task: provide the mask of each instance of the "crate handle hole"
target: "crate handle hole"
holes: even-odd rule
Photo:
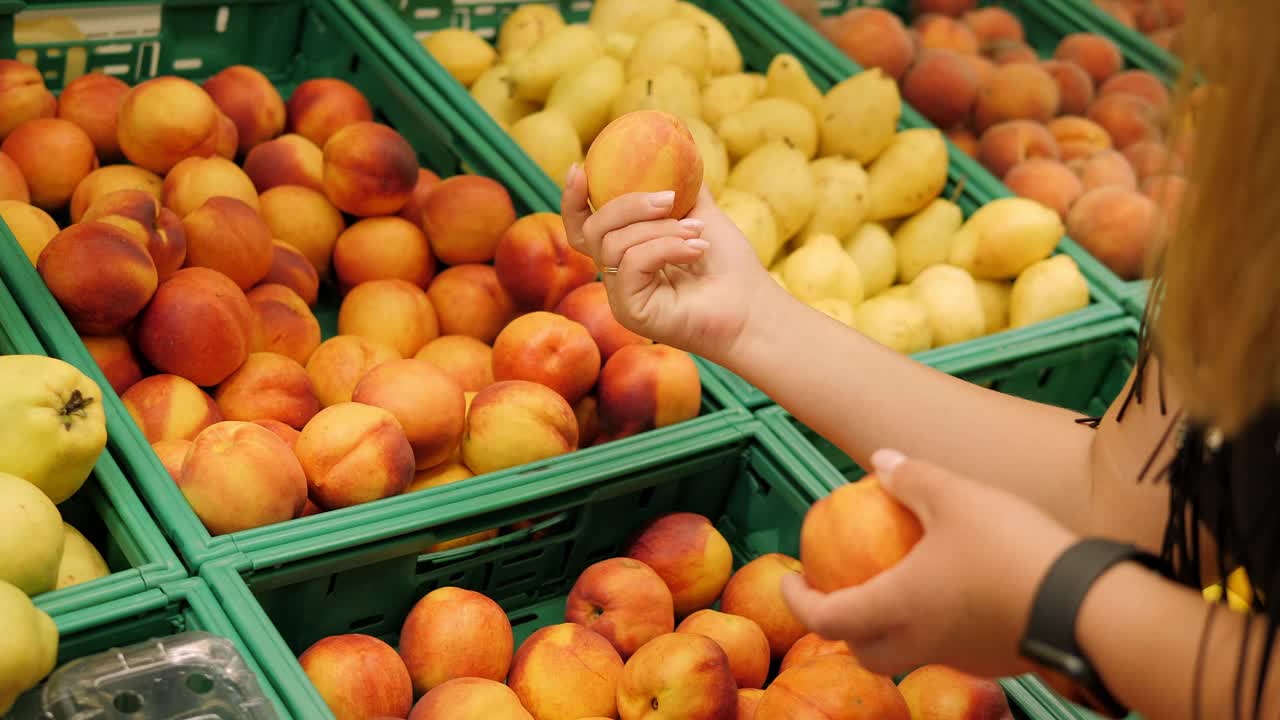
[[[134,692],[123,692],[115,696],[112,703],[114,708],[121,713],[132,714],[140,712],[143,707],[143,700],[141,696]]]
[[[349,630],[356,631],[373,627],[381,623],[384,619],[384,614],[378,614],[353,621],[349,626]]]
[[[209,676],[202,673],[192,673],[186,677],[185,682],[186,687],[194,693],[200,695],[207,694],[213,689],[214,685],[213,681]]]

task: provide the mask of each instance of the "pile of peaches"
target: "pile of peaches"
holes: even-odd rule
[[[73,79],[55,101],[35,67],[0,59],[0,214],[202,522],[215,536],[351,506],[536,461],[695,417],[701,408],[701,381],[692,357],[626,331],[613,317],[592,260],[569,247],[559,215],[541,212],[518,217],[507,188],[493,179],[469,174],[442,179],[420,166],[414,149],[395,129],[376,121],[370,103],[356,87],[336,78],[314,78],[299,84],[286,102],[269,79],[249,66],[230,66],[200,84],[166,75],[133,86],[98,72]],[[323,340],[320,320],[335,308],[337,334]]]
[[[1175,50],[1178,36],[1187,17],[1188,7],[1187,0],[1093,0],[1094,4],[1124,25],[1142,33],[1153,43],[1167,51]]]

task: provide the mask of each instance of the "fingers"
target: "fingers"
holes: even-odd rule
[[[561,213],[570,245],[581,252],[587,252],[583,240],[583,226],[592,214],[588,202],[588,193],[585,175],[576,163],[571,166],[561,200]]]
[[[864,645],[869,645],[901,628],[904,624],[902,609],[903,604],[896,573],[890,571],[877,576],[863,585],[827,594],[811,589],[799,574],[785,577],[782,582],[782,590],[785,600],[796,618],[810,630],[826,638],[846,640],[855,650]]]
[[[650,241],[662,238],[679,238],[686,241],[697,238],[704,228],[704,224],[701,220],[689,219],[679,221],[667,219],[643,222],[627,226],[607,233],[601,240],[600,262],[607,266],[619,267],[623,257],[631,248]]]
[[[965,479],[929,462],[909,459],[896,450],[881,449],[872,456],[872,462],[883,488],[914,513],[925,528],[929,527],[937,517],[947,494],[953,492]]]
[[[583,223],[582,230],[583,251],[602,262],[601,249],[603,238],[610,233],[632,225],[666,218],[674,202],[674,193],[670,191],[653,193],[633,193],[616,198],[595,212]]]

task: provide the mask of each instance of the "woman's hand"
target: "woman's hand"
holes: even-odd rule
[[[782,289],[769,277],[744,235],[717,206],[705,186],[690,216],[679,221],[667,218],[675,193],[635,193],[615,199],[593,214],[588,204],[587,180],[584,171],[576,165],[570,172],[562,199],[562,213],[570,245],[593,258],[599,267],[617,267],[619,272],[603,275],[613,313],[622,325],[641,335],[721,362],[742,336],[755,307]]]
[[[897,451],[881,450],[872,459],[884,488],[919,516],[925,535],[900,563],[862,585],[825,595],[809,588],[798,574],[784,579],[783,592],[794,613],[811,630],[827,638],[846,640],[860,661],[875,673],[898,674],[925,664],[942,663],[979,676],[996,677],[1031,672],[1032,664],[1020,658],[1019,647],[1038,585],[1052,563],[1076,538],[1036,507],[1014,495],[949,472],[930,463],[906,459]]]

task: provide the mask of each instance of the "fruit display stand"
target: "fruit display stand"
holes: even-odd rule
[[[672,511],[706,515],[731,545],[735,568],[762,554],[776,552],[797,556],[801,523],[810,505],[828,492],[774,435],[753,421],[716,439],[705,437],[683,448],[668,448],[642,458],[626,469],[604,466],[529,483],[512,478],[501,491],[485,495],[464,492],[423,514],[427,530],[318,556],[305,541],[215,561],[201,571],[261,665],[269,671],[294,718],[332,717],[296,658],[312,644],[328,636],[352,633],[374,636],[395,647],[405,617],[417,601],[431,591],[448,585],[481,592],[499,604],[512,622],[516,647],[540,627],[564,622],[567,593],[585,567],[619,554],[632,535],[648,520]],[[1002,682],[1018,718],[1067,718],[1039,683],[1017,677]],[[494,527],[507,528],[529,521],[534,526],[465,548],[422,554],[431,544]]]
[[[0,57],[35,52],[51,88],[61,87],[62,61],[73,49],[111,44],[115,63],[123,52],[136,54],[128,81],[169,73],[202,79],[235,62],[252,64],[270,78],[286,98],[298,82],[313,77],[339,77],[355,85],[370,99],[376,119],[399,130],[419,154],[420,164],[446,177],[462,170],[497,178],[507,187],[520,213],[555,209],[544,195],[508,168],[503,155],[408,68],[349,2],[288,0],[284,2],[177,2],[139,6],[156,10],[145,33],[126,41],[76,41],[12,47],[13,17],[0,16]],[[716,437],[747,416],[704,364],[700,369],[704,391],[700,418],[589,449],[459,483],[245,531],[211,537],[102,374],[59,305],[8,232],[0,233],[0,274],[51,353],[83,370],[104,387],[111,447],[193,574],[209,560],[299,542],[320,553],[423,528],[423,512],[444,502],[459,489],[482,494],[514,481],[528,482],[567,475],[597,465],[628,466],[634,458],[678,448],[703,436]],[[325,288],[314,312],[327,338],[334,334],[338,305],[337,292]],[[40,11],[75,11],[85,6],[74,3],[40,4]],[[101,67],[103,52],[89,52],[90,69]],[[258,40],[259,30],[272,38],[268,44]]]
[[[104,558],[111,574],[72,586],[39,594],[34,599],[38,607],[56,618],[64,614],[98,606],[109,601],[143,593],[169,581],[186,577],[186,572],[131,486],[110,451],[104,451],[88,481],[77,493],[58,507],[63,519],[82,533]],[[46,355],[43,348],[6,287],[0,283],[0,355]],[[9,232],[0,224],[0,241]],[[3,382],[21,382],[16,377]]]

